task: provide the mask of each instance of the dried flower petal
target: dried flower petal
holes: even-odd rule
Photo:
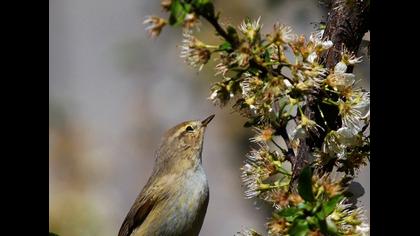
[[[181,54],[180,56],[185,59],[188,64],[194,67],[198,67],[200,72],[203,67],[209,60],[212,53],[208,50],[206,45],[191,34],[191,31],[184,31],[184,38],[182,42],[183,44],[181,47]]]
[[[150,37],[154,38],[158,36],[163,28],[167,23],[165,19],[155,16],[148,16],[143,22],[143,24],[150,24],[150,25],[146,27],[146,31],[148,31]]]

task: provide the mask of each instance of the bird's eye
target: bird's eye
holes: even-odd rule
[[[188,132],[193,131],[194,131],[193,127],[191,126],[187,126],[186,129],[186,131],[190,131]]]

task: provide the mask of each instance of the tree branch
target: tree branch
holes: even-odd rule
[[[221,26],[218,21],[216,17],[214,17],[204,14],[200,15],[203,16],[215,29],[217,33],[227,41],[234,47],[236,47],[235,42],[235,40],[230,37],[227,33]]]
[[[341,52],[344,45],[348,50],[356,53],[359,47],[363,37],[369,28],[370,0],[351,0],[347,1],[339,0],[333,0],[331,3],[331,8],[328,15],[327,22],[323,37],[324,39],[328,39],[333,42],[333,46],[321,57],[320,62],[328,68],[333,68],[341,59]],[[292,160],[292,178],[289,190],[295,192],[297,189],[297,181],[303,167],[309,163],[311,150],[314,146],[315,141],[309,138],[300,140],[298,151],[295,159]],[[316,99],[318,98],[313,95],[308,95],[304,111],[304,113],[308,118],[313,120],[315,116],[316,106]],[[347,72],[351,72],[353,68],[349,67]],[[320,140],[324,135],[319,137]]]
[[[204,18],[215,28],[216,32],[228,42],[230,43],[233,49],[238,49],[236,48],[240,47],[240,43],[236,39],[231,37],[231,35],[227,33],[225,29],[219,24],[217,16],[206,14],[198,13]],[[255,59],[256,58],[251,58],[250,63],[251,66],[261,71],[264,75],[268,73],[267,68],[258,63]]]
[[[341,52],[344,46],[350,51],[357,52],[364,35],[369,30],[370,1],[366,0],[362,1],[358,0],[347,1],[335,0],[332,3],[323,37],[324,39],[328,39],[333,42],[333,46],[325,53],[321,59],[321,62],[328,68],[333,68],[337,62],[339,62],[341,58]],[[349,68],[350,73],[353,68]]]
[[[285,158],[291,163],[293,163],[292,160],[295,159],[295,155],[290,141],[289,137],[287,133],[286,126],[284,126],[282,127],[277,129],[277,131],[283,138],[285,142],[287,149],[286,153],[285,154]]]

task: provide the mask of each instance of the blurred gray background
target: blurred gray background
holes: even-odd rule
[[[49,82],[50,86],[49,99],[50,112],[49,131],[50,136],[49,159],[49,229],[63,236],[116,235],[127,212],[151,173],[154,161],[154,152],[164,131],[183,120],[201,119],[212,113],[217,114],[207,131],[203,154],[203,164],[208,176],[210,188],[210,202],[201,235],[231,235],[249,226],[265,233],[264,223],[270,213],[263,204],[244,199],[240,176],[240,168],[249,148],[248,140],[252,134],[250,130],[242,127],[244,121],[228,106],[223,109],[213,106],[208,99],[210,84],[217,80],[213,75],[214,61],[199,73],[179,59],[181,36],[180,28],[165,28],[160,37],[154,40],[148,38],[142,22],[147,15],[156,14],[167,17],[161,9],[159,1],[125,0],[50,0],[49,47]],[[238,25],[246,16],[255,18],[262,15],[263,32],[269,32],[276,21],[291,25],[297,33],[308,36],[314,29],[314,23],[325,19],[326,11],[316,0],[287,1],[263,0],[239,0],[223,1],[217,0],[214,6],[222,12],[222,20]],[[369,210],[369,168],[365,167],[361,172],[358,179],[365,189],[365,194],[361,199],[362,205]],[[363,63],[354,71],[361,80],[364,87],[369,88],[369,59],[365,58]],[[204,22],[198,37],[209,43],[218,41],[208,24]]]

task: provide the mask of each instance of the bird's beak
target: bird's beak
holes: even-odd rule
[[[206,127],[209,122],[215,117],[214,113],[213,115],[211,115],[205,119],[201,122],[203,127]]]

